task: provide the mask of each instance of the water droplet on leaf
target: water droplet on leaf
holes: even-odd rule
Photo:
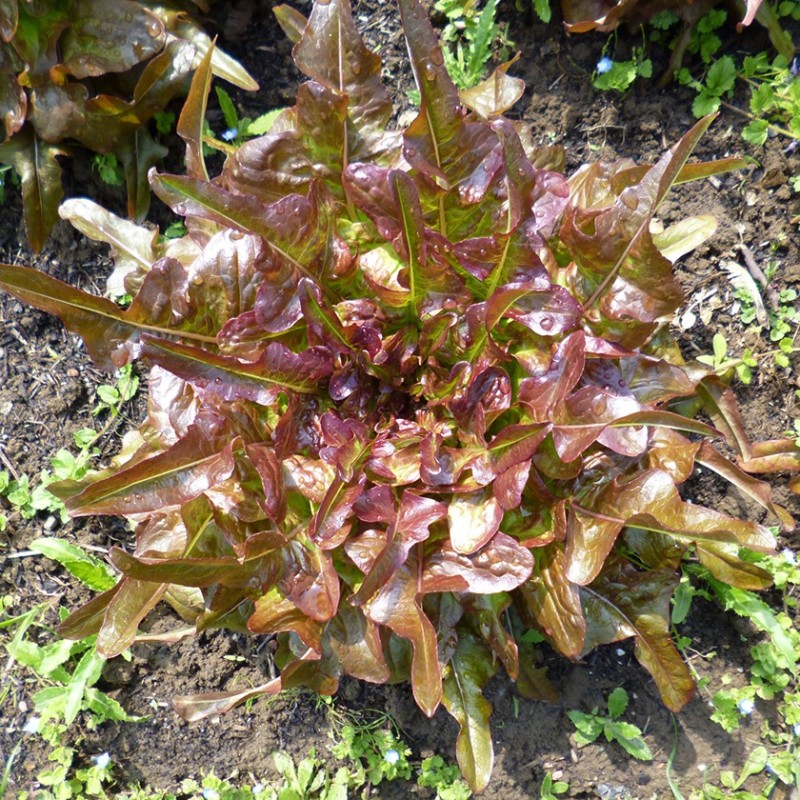
[[[145,26],[146,31],[151,37],[156,38],[160,36],[163,29],[160,21],[156,19],[152,19],[147,22]]]
[[[638,205],[638,196],[635,187],[629,187],[624,189],[620,195],[621,202],[630,210],[635,210]]]
[[[436,76],[436,68],[434,64],[430,62],[426,62],[423,67],[423,75],[427,81],[433,81]]]
[[[591,403],[591,410],[594,415],[601,415],[605,413],[607,409],[607,400],[606,396],[601,394],[594,398]]]
[[[543,314],[540,320],[540,327],[545,331],[551,331],[554,326],[554,321],[553,317],[548,314]]]

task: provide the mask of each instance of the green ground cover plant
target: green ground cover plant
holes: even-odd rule
[[[52,483],[62,481],[78,481],[84,478],[90,470],[91,461],[99,455],[99,451],[94,445],[120,416],[122,406],[136,395],[139,385],[139,378],[132,370],[132,365],[128,364],[117,370],[115,384],[99,384],[95,389],[97,402],[93,412],[94,416],[107,415],[107,423],[98,431],[91,427],[75,431],[74,438],[77,454],[62,447],[50,459],[50,468],[42,470],[37,478],[4,469],[0,470],[0,533],[6,530],[10,520],[15,518],[32,519],[37,513],[46,512],[56,516],[65,525],[70,517],[63,500],[49,491],[48,486]]]
[[[752,623],[751,632],[741,635],[754,642],[749,652],[752,660],[743,677],[725,673],[715,686],[705,677],[697,682],[712,709],[711,718],[729,733],[750,724],[749,751],[741,768],[736,771],[704,765],[704,784],[689,795],[690,800],[721,800],[728,797],[737,800],[757,800],[774,796],[775,792],[800,790],[800,694],[798,690],[798,665],[800,661],[800,638],[789,615],[797,606],[797,588],[800,582],[797,553],[786,547],[777,555],[749,554],[749,558],[771,573],[779,597],[766,599],[751,591],[738,589],[714,580],[700,565],[686,563],[683,569],[684,575],[673,599],[672,623],[680,627],[696,597],[717,602]],[[684,796],[672,779],[671,770],[679,740],[676,722],[675,743],[667,765],[667,779],[675,800],[684,800]],[[751,719],[759,703],[769,703],[771,711],[762,715],[761,724],[756,729]],[[691,651],[693,643],[691,637],[681,636],[677,642],[682,652]],[[707,661],[716,657],[716,650],[705,653],[694,652],[695,657]]]
[[[800,140],[800,81],[784,56],[780,55],[771,60],[765,52],[753,57],[748,56],[738,65],[732,56],[724,55],[710,65],[701,80],[695,79],[686,67],[678,71],[677,79],[698,92],[691,109],[698,118],[717,110],[722,105],[751,120],[741,132],[746,141],[756,145],[763,145],[770,131]],[[745,82],[750,90],[749,109],[741,109],[727,102],[731,97],[737,79]]]
[[[680,23],[680,30],[671,43],[672,57],[667,76],[671,77],[678,69],[686,52],[702,52],[705,60],[715,51],[720,43],[714,32],[724,21],[726,12],[719,8],[720,0],[701,0],[697,2],[686,2],[682,0],[561,0],[561,7],[566,27],[572,34],[590,31],[613,31],[623,23],[634,29],[650,22],[656,30],[663,30],[675,23]],[[789,61],[794,55],[794,45],[781,24],[781,16],[793,16],[796,12],[796,0],[785,0],[775,6],[761,0],[747,0],[739,5],[744,10],[738,26],[739,30],[755,21],[767,28],[774,49]]]
[[[146,0],[121,0],[111,3],[93,0],[5,0],[0,7],[0,118],[3,122],[0,162],[13,167],[20,179],[27,238],[35,251],[41,248],[58,216],[58,207],[63,197],[59,157],[68,155],[76,144],[97,153],[95,165],[104,180],[112,184],[127,183],[129,216],[142,220],[151,201],[146,172],[168,152],[149,129],[148,122],[163,111],[171,99],[185,92],[194,67],[209,49],[212,41],[186,10],[207,9],[207,3],[153,2]],[[213,70],[218,75],[247,90],[258,86],[238,63],[220,51],[215,51]]]
[[[176,130],[187,143],[186,175],[149,173],[154,192],[186,221],[186,233],[168,241],[78,200],[61,213],[112,246],[119,268],[111,280],[133,297],[128,309],[21,266],[0,265],[0,288],[62,318],[101,368],[116,370],[139,358],[149,369],[149,416],[109,469],[50,485],[72,515],[125,516],[135,528],[135,546],[109,552],[121,579],[61,623],[66,638],[96,637],[97,653],[108,658],[128,649],[149,610],[184,586],[198,631],[217,627],[277,637],[279,676],[258,687],[176,698],[175,709],[188,721],[220,713],[240,703],[302,685],[332,695],[344,674],[375,683],[409,681],[417,704],[429,717],[443,704],[461,726],[455,752],[471,789],[485,788],[492,770],[491,707],[482,690],[501,664],[527,697],[553,699],[553,688],[535,664],[531,630],[568,658],[578,659],[600,644],[630,638],[669,708],[678,711],[693,696],[693,677],[670,636],[670,603],[684,561],[699,565],[722,585],[749,592],[770,586],[772,573],[740,551],[772,553],[776,537],[770,529],[682,500],[678,489],[700,464],[735,484],[789,529],[794,522],[747,469],[798,464],[794,441],[756,445],[745,434],[732,394],[711,367],[683,361],[665,326],[683,300],[671,263],[714,232],[709,218],[687,219],[654,236],[649,226],[671,186],[743,165],[738,159],[688,164],[693,149],[713,119],[705,117],[650,168],[628,160],[583,165],[568,178],[553,168],[564,156],[532,145],[526,127],[502,116],[519,96],[503,69],[464,107],[423,7],[414,0],[399,3],[421,102],[419,114],[405,131],[386,131],[393,107],[380,80],[380,59],[363,46],[346,0],[316,2],[307,21],[279,7],[284,25],[297,33],[294,62],[310,78],[264,136],[238,144],[212,179],[204,160],[205,110],[212,79],[211,50],[198,68]],[[728,460],[714,444],[724,439],[736,455]],[[714,425],[693,418],[702,408]]]
[[[695,117],[701,118],[723,107],[749,120],[742,133],[744,139],[754,145],[763,145],[770,133],[783,135],[795,139],[800,138],[800,82],[797,78],[797,63],[794,59],[794,46],[786,33],[776,45],[777,55],[763,52],[741,58],[722,51],[721,29],[730,14],[724,9],[700,3],[685,5],[695,22],[676,34],[681,18],[673,9],[664,8],[648,17],[647,24],[641,27],[642,45],[633,48],[628,58],[616,57],[617,31],[609,37],[594,71],[592,82],[596,89],[626,92],[637,78],[653,77],[652,43],[672,50],[670,67],[661,80],[662,84],[673,77],[696,92],[692,107]],[[775,28],[781,32],[782,17],[790,21],[800,18],[800,2],[788,0],[773,10]],[[744,86],[748,94],[746,108],[735,105],[732,98],[737,85]],[[686,52],[695,55],[691,68],[681,65]],[[707,11],[698,17],[697,11]]]

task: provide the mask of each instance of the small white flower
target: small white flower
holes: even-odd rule
[[[748,716],[754,712],[755,706],[753,699],[749,698],[744,698],[738,702],[737,707],[741,715]]]
[[[208,787],[204,789],[202,795],[205,800],[220,800],[220,796],[218,791],[212,788]]]
[[[596,72],[599,74],[603,74],[609,72],[613,67],[613,61],[609,57],[605,56],[598,61],[596,68]]]
[[[223,140],[228,141],[232,141],[237,137],[239,132],[237,128],[233,128],[225,131],[221,134]]]
[[[707,766],[705,763],[701,763],[697,765],[697,769],[702,772],[706,772]]]
[[[253,794],[257,794],[263,791],[264,790],[264,786],[261,782],[257,783],[252,786],[252,790]]]
[[[111,762],[111,758],[108,752],[105,752],[99,755],[94,756],[92,760],[93,760],[98,768],[103,769],[109,766]]]
[[[793,725],[793,729],[794,735],[800,737],[800,723],[796,723]]]
[[[30,716],[26,721],[22,729],[24,733],[29,733],[33,734],[38,733],[39,729],[40,719],[38,716]]]
[[[793,566],[797,566],[798,562],[796,553],[787,547],[781,551],[781,555],[784,561],[789,564]]]
[[[385,761],[389,764],[392,765],[396,764],[400,759],[400,755],[398,751],[394,749],[389,749],[391,750],[387,750],[384,756]]]

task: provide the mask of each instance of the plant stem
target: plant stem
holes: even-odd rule
[[[727,109],[747,118],[753,121],[761,120],[760,118],[746,111],[724,101],[721,101],[721,105]],[[774,123],[767,121],[768,127],[785,136],[792,139],[797,137],[787,129]]]

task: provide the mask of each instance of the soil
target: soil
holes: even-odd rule
[[[725,614],[709,603],[698,600],[681,632],[693,638],[693,667],[709,684],[676,719],[663,707],[652,682],[633,657],[630,644],[601,648],[574,665],[541,648],[560,701],[552,705],[520,700],[512,682],[499,677],[490,685],[496,760],[491,786],[480,796],[505,800],[536,797],[546,771],[569,782],[569,797],[635,798],[670,797],[665,766],[676,741],[672,776],[685,795],[722,770],[739,768],[758,737],[759,723],[771,710],[761,706],[737,734],[729,735],[709,719],[709,698],[726,676],[741,682],[755,634],[745,621]],[[81,731],[80,758],[108,751],[123,781],[174,790],[183,778],[212,770],[224,778],[237,773],[273,777],[272,752],[281,748],[300,758],[312,748],[332,762],[327,710],[308,694],[293,694],[193,725],[181,722],[168,703],[173,695],[227,689],[262,679],[268,663],[263,641],[216,631],[172,644],[137,644],[130,659],[109,662],[100,685],[132,713],[148,716],[143,724],[109,724]],[[800,214],[800,195],[791,193],[788,178],[800,174],[800,154],[784,139],[771,137],[763,148],[750,147],[740,136],[743,118],[725,110],[699,146],[699,158],[752,155],[752,166],[714,181],[677,189],[660,214],[665,223],[692,213],[714,214],[720,225],[714,238],[677,268],[697,323],[675,331],[686,356],[709,352],[712,333],[722,331],[734,349],[766,350],[769,344],[746,330],[735,312],[732,286],[719,261],[740,260],[739,242],[747,243],[759,265],[778,259],[777,284],[800,289],[800,258],[797,227],[790,220]],[[673,83],[664,90],[640,81],[625,95],[595,92],[589,79],[607,38],[603,35],[565,36],[558,20],[543,26],[509,2],[500,5],[508,33],[522,55],[512,69],[529,87],[512,114],[530,121],[536,141],[566,145],[568,174],[586,161],[627,157],[651,163],[692,125],[691,92]],[[93,425],[94,386],[108,379],[93,368],[78,340],[52,318],[0,294],[0,467],[35,477],[59,447],[70,447],[75,430]],[[54,534],[99,550],[128,535],[108,520],[80,520],[64,526],[41,515],[29,521],[12,518],[0,545],[3,558],[0,594],[15,594],[19,611],[48,599],[54,605],[48,620],[54,623],[57,606],[72,608],[87,597],[60,568],[24,552],[34,537]],[[225,30],[221,11],[207,22],[219,32],[221,46],[243,62],[263,87],[256,94],[233,94],[243,113],[252,116],[291,102],[300,77],[290,60],[290,47],[273,21],[269,3],[259,2],[245,30]],[[100,291],[111,266],[106,253],[61,222],[44,251],[35,257],[24,242],[19,203],[12,195],[0,213],[0,261],[33,265],[75,286]],[[375,687],[346,680],[336,701],[343,710],[389,711],[419,758],[438,753],[453,762],[456,725],[443,710],[429,721],[418,711],[407,686]],[[642,727],[656,756],[650,764],[632,761],[615,743],[576,748],[566,710],[602,707],[610,690],[623,685],[632,697],[627,719]],[[744,418],[753,439],[779,437],[799,414],[796,373],[765,366],[750,386],[736,386]],[[394,5],[367,0],[354,6],[369,46],[381,48],[386,81],[402,104],[412,83]],[[0,743],[3,764],[18,741],[23,745],[11,776],[11,789],[29,789],[45,761],[47,748],[20,731],[31,711],[30,687],[18,681],[0,710]],[[740,495],[702,474],[687,489],[687,496],[729,514],[759,515]],[[119,212],[123,196],[96,181],[86,161],[78,157],[66,165],[66,194],[89,194]],[[112,453],[123,432],[142,417],[144,391],[104,438],[104,456]],[[727,48],[760,51],[769,45],[755,25],[739,37],[731,27]],[[373,788],[371,797],[431,796],[413,785],[397,782]],[[800,519],[800,503],[777,478],[777,497]],[[165,611],[150,624],[153,631],[176,626]],[[797,533],[781,538],[781,546],[800,547]],[[164,209],[155,205],[152,218],[164,222]]]

